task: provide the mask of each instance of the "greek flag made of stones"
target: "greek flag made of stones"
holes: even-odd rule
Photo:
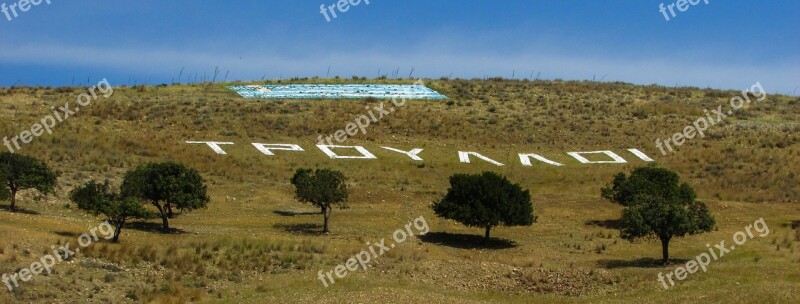
[[[329,99],[346,98],[366,98],[370,97],[384,99],[392,98],[405,99],[446,99],[447,97],[423,85],[395,85],[373,84],[347,84],[337,85],[305,84],[288,84],[286,85],[258,85],[230,86],[229,88],[245,98],[325,98]]]

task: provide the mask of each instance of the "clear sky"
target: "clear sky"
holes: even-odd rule
[[[151,1],[49,0],[37,5],[9,20],[0,12],[0,86],[23,85],[72,85],[106,78],[113,84],[147,83],[152,84],[175,82],[183,67],[182,83],[194,75],[210,77],[219,66],[221,80],[227,72],[229,80],[326,76],[330,66],[330,75],[375,77],[400,67],[400,75],[407,77],[413,66],[417,77],[509,77],[580,80],[592,78],[635,83],[743,89],[758,81],[771,93],[793,94],[800,83],[800,1],[702,1],[683,12],[674,7],[676,16],[667,21],[659,9],[660,1],[575,1],[373,0],[362,2],[328,22],[319,7],[334,4],[336,0],[180,1]],[[0,0],[8,7],[21,0]]]

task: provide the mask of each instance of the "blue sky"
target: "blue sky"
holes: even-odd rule
[[[491,1],[371,0],[353,7],[328,23],[320,11],[320,4],[334,4],[335,0],[249,1],[138,1],[51,0],[51,4],[43,3],[9,21],[0,13],[0,86],[21,85],[72,85],[106,78],[113,84],[147,83],[152,84],[175,82],[183,67],[183,83],[191,75],[212,75],[216,66],[231,80],[325,76],[330,65],[330,75],[376,77],[399,67],[405,77],[413,66],[417,77],[507,77],[526,78],[533,74],[545,79],[600,79],[635,83],[743,89],[758,81],[769,91],[792,94],[800,84],[800,1],[703,1],[667,21],[659,10],[660,1]],[[0,0],[8,6],[20,0]]]

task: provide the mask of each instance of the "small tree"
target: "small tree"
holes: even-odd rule
[[[312,204],[320,209],[324,219],[323,232],[329,233],[329,220],[334,204],[343,209],[348,207],[345,203],[348,198],[348,193],[345,176],[341,172],[328,169],[317,169],[312,171],[311,169],[298,169],[291,179],[291,183],[296,187],[296,197],[299,201]]]
[[[501,225],[508,226],[529,226],[536,222],[537,218],[533,213],[533,207],[529,190],[524,190],[517,184],[513,184],[506,178],[491,172],[485,172],[481,174],[470,175],[464,174],[456,174],[450,177],[450,188],[445,196],[431,206],[437,216],[454,220],[467,226],[485,228],[485,238],[488,242],[490,236],[490,230],[494,227]]]
[[[0,199],[10,199],[10,210],[16,210],[16,195],[20,190],[35,189],[45,195],[52,191],[55,187],[57,182],[58,174],[49,168],[44,162],[28,156],[7,152],[0,152],[0,189]]]
[[[131,197],[123,197],[116,193],[110,191],[108,181],[102,184],[97,183],[93,181],[89,181],[83,186],[72,190],[70,194],[70,200],[76,204],[78,208],[96,216],[102,215],[106,217],[108,223],[115,227],[112,242],[118,242],[119,236],[126,222],[136,219],[146,219],[150,217],[150,214],[139,199]]]
[[[658,197],[662,197],[668,200],[691,201],[695,201],[696,195],[691,186],[686,183],[679,184],[679,176],[675,173],[667,169],[653,166],[647,166],[634,169],[629,177],[622,173],[618,173],[614,178],[612,184],[606,187],[601,190],[601,196],[613,202],[626,206],[632,205],[636,196],[647,195]]]
[[[188,168],[181,164],[170,162],[163,163],[151,163],[140,166],[126,173],[121,188],[122,196],[127,197],[135,197],[149,202],[157,208],[162,221],[162,229],[163,233],[169,233],[169,217],[172,209],[177,209],[183,212],[205,208],[210,201],[203,179],[196,170]]]
[[[715,220],[704,203],[695,201],[696,197],[694,190],[687,183],[679,184],[679,178],[677,174],[666,169],[649,166],[635,169],[629,177],[622,173],[614,177],[613,185],[602,189],[602,196],[610,200],[626,206],[622,211],[621,226],[621,237],[630,241],[640,238],[650,237],[660,239],[662,246],[662,263],[667,264],[669,260],[669,242],[675,237],[682,237],[710,231],[715,227]]]

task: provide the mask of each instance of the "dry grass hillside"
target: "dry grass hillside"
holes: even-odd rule
[[[0,303],[304,303],[409,303],[546,303],[595,302],[654,303],[662,301],[780,303],[797,302],[800,280],[800,98],[774,95],[746,107],[664,157],[654,145],[656,138],[666,138],[741,92],[594,82],[441,79],[425,81],[428,86],[451,98],[443,101],[412,100],[343,144],[365,146],[378,160],[332,160],[315,147],[318,135],[329,135],[385,100],[282,100],[241,98],[221,84],[116,87],[112,97],[96,101],[23,148],[18,153],[38,157],[62,173],[56,193],[44,197],[34,192],[21,192],[18,202],[21,212],[0,211],[0,272],[11,273],[39,259],[53,245],[71,242],[101,222],[70,205],[67,192],[90,179],[119,183],[125,171],[145,162],[171,160],[198,169],[206,180],[212,200],[208,208],[179,216],[170,224],[179,231],[168,235],[157,233],[158,221],[136,223],[122,233],[120,244],[101,242],[91,245],[73,259],[57,265],[53,274],[37,277],[11,292],[0,290]],[[659,242],[626,242],[610,224],[619,217],[621,207],[600,198],[600,191],[616,174],[647,164],[626,151],[630,148],[639,149],[690,183],[718,220],[716,231],[672,241],[672,258],[686,261],[707,249],[761,218],[770,226],[769,236],[751,241],[666,291],[657,281],[658,272],[670,272],[678,265],[658,266]],[[495,171],[531,190],[538,222],[529,227],[498,228],[492,232],[499,243],[487,248],[478,244],[483,231],[434,217],[429,204],[445,193],[451,173]],[[299,167],[330,167],[346,174],[351,191],[348,209],[333,211],[330,235],[320,234],[322,218],[312,207],[295,201],[289,179]],[[13,136],[51,112],[50,108],[72,102],[85,88],[13,88],[0,88],[0,135]],[[358,270],[325,289],[316,272],[329,270],[419,216],[426,218],[431,234],[409,240],[376,259],[368,271]],[[611,150],[630,161],[626,164],[581,164],[565,152]],[[300,144],[306,152],[277,151],[275,157],[261,154],[250,143]],[[501,168],[481,161],[460,164],[457,151],[475,151],[506,164]],[[519,164],[518,153],[536,153],[565,165],[557,167],[535,162],[531,168]],[[207,140],[234,142],[220,156],[205,146],[184,143]],[[423,148],[421,163],[380,147]],[[281,83],[345,83],[362,81],[334,79],[297,79]],[[366,80],[371,83],[408,83],[412,80]]]

